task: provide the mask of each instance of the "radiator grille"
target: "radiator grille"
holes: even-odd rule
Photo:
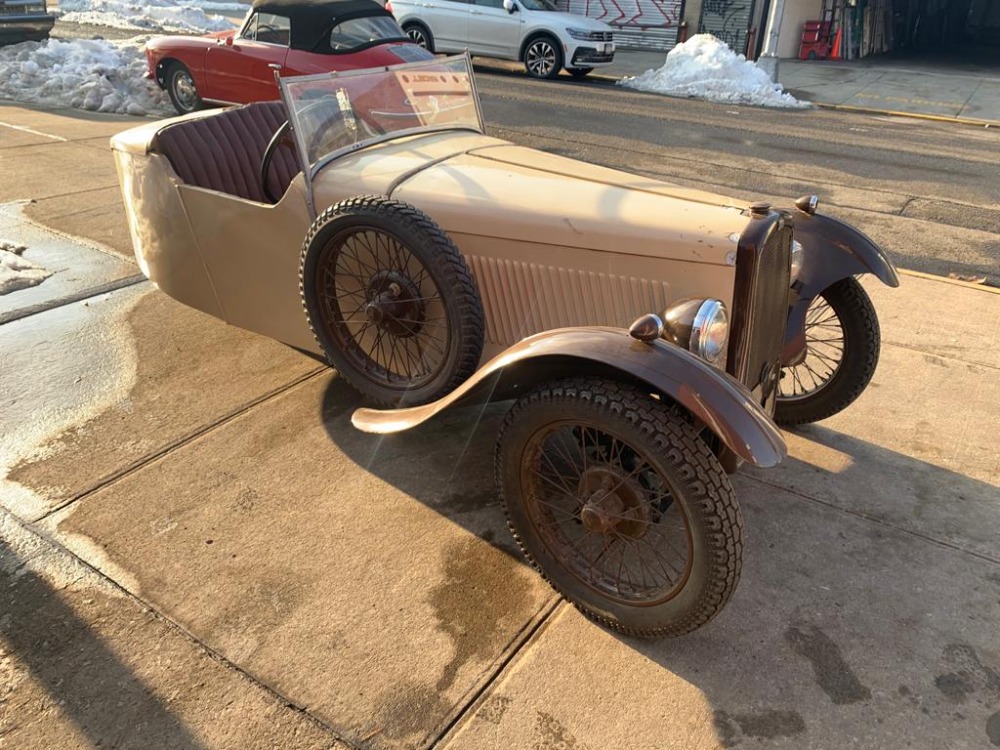
[[[643,313],[663,310],[670,296],[670,285],[666,282],[486,257],[465,256],[479,288],[486,316],[486,343],[508,346],[527,336],[541,331],[570,326],[607,326],[626,327]]]
[[[762,247],[741,243],[737,263],[736,296],[734,300],[733,325],[729,364],[729,371],[752,390],[762,385],[760,402],[767,403],[774,390],[779,373],[779,359],[787,321],[792,228],[781,223],[768,233]]]

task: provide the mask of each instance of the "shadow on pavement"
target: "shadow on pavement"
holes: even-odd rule
[[[16,664],[25,667],[32,680],[49,694],[55,714],[70,719],[81,734],[97,747],[135,748],[144,750],[173,749],[197,750],[203,746],[84,620],[79,617],[64,595],[36,572],[0,537],[0,642]],[[24,721],[47,722],[53,716],[36,705],[20,706],[16,692],[0,702],[0,743]],[[30,736],[43,737],[54,729],[43,727],[30,731]],[[82,601],[85,606],[94,605],[94,599]]]
[[[978,516],[963,514],[982,498],[996,498],[990,485],[821,426],[811,426],[798,432],[851,458],[841,470],[822,470],[798,458],[789,458],[782,474],[748,470],[733,478],[747,519],[748,548],[742,584],[723,614],[705,628],[681,639],[649,642],[614,635],[625,648],[662,668],[665,687],[673,674],[696,687],[711,706],[717,740],[726,747],[746,741],[780,741],[799,736],[885,737],[888,731],[940,739],[939,733],[980,741],[1000,719],[1000,669],[988,640],[998,618],[1000,575],[962,540]],[[497,430],[509,403],[447,411],[417,429],[391,436],[364,435],[350,427],[350,414],[361,400],[338,378],[325,393],[322,416],[330,439],[358,464],[454,522],[476,531],[466,515],[477,506],[499,516],[490,460]],[[881,466],[928,487],[940,513],[911,524],[907,508],[921,501],[910,486],[899,485],[898,504],[883,513],[862,506],[877,479]],[[590,670],[614,669],[626,691],[630,664],[595,654]],[[574,680],[581,701],[600,701],[600,687],[586,683],[586,664]],[[508,534],[487,541],[523,562]],[[544,692],[525,697],[539,707],[552,697]],[[546,639],[560,639],[559,626],[546,630]],[[558,640],[548,650],[569,648],[570,643]],[[534,667],[545,670],[545,656]]]

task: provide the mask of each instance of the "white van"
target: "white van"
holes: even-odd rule
[[[522,61],[528,74],[537,78],[555,78],[564,67],[574,77],[584,77],[595,68],[613,62],[615,48],[613,29],[607,24],[581,15],[559,12],[549,0],[389,0],[386,6],[414,42],[433,52],[452,53],[467,50],[473,55]]]

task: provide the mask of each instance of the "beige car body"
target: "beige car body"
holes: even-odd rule
[[[731,303],[738,238],[749,222],[746,203],[529,149],[473,132],[445,132],[413,136],[374,145],[341,157],[324,167],[313,180],[313,198],[317,212],[346,198],[365,194],[384,195],[418,206],[446,230],[464,255],[482,293],[486,317],[485,359],[532,333],[567,326],[626,326],[640,314],[661,311],[673,301],[687,297],[715,297]],[[303,175],[298,175],[275,206],[184,184],[157,149],[157,132],[189,116],[137,127],[116,136],[112,143],[138,261],[144,273],[168,296],[239,326],[319,355],[298,294],[300,249],[312,222]]]

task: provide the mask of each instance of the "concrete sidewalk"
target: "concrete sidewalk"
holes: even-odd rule
[[[19,240],[90,270],[87,285],[129,284],[74,303],[42,294],[8,297],[0,336],[0,674],[0,739],[17,748],[118,746],[144,748],[722,748],[982,748],[1000,744],[1000,463],[994,444],[1000,421],[1000,295],[995,290],[907,274],[899,290],[867,283],[882,321],[883,358],[870,388],[851,409],[833,419],[788,434],[791,456],[776,470],[743,472],[734,479],[749,531],[743,581],[727,609],[711,625],[684,639],[650,643],[615,636],[581,618],[523,564],[506,529],[492,483],[493,440],[506,406],[451,412],[413,432],[387,437],[361,434],[348,423],[359,398],[330,371],[305,356],[187,309],[130,276],[128,250],[76,242],[32,223],[31,206],[7,205],[0,214],[0,238]],[[95,118],[74,125],[94,129],[94,146],[122,126]],[[10,202],[18,185],[0,180],[0,202]],[[59,201],[59,185],[39,184],[39,195]]]

